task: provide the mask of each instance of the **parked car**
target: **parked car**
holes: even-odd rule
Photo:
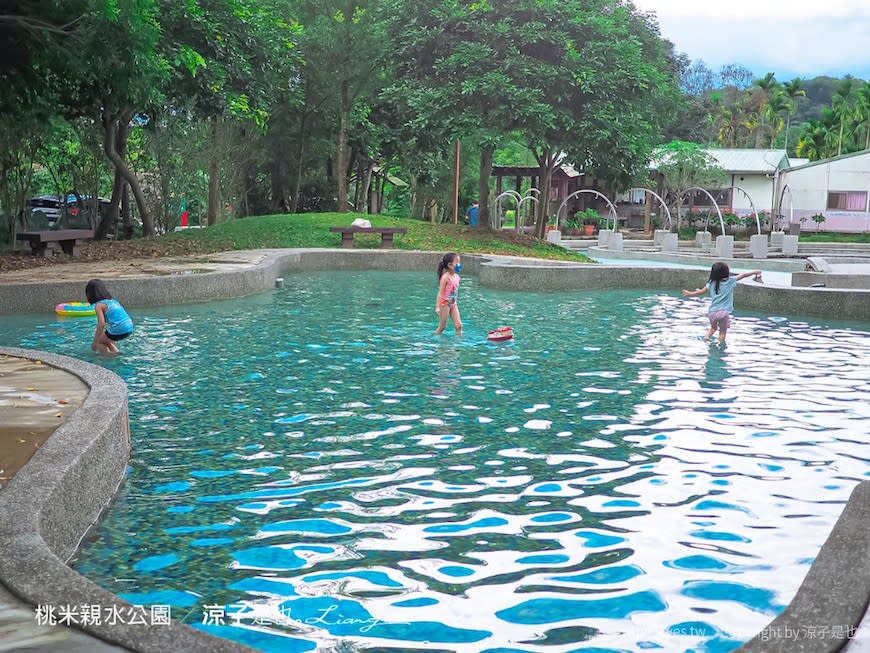
[[[78,214],[79,210],[78,201],[75,195],[71,194],[67,196],[65,205],[62,197],[54,195],[47,195],[36,197],[30,199],[30,212],[40,211],[45,215],[50,227],[54,227],[60,219],[65,208],[74,219]],[[101,214],[109,206],[110,200],[103,198],[98,198],[98,212]],[[92,196],[81,196],[82,202],[90,202]]]

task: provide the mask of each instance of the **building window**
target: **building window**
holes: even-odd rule
[[[724,189],[706,189],[715,199],[718,206],[723,207],[730,206],[730,188]],[[699,191],[694,191],[692,197],[692,206],[697,207],[711,207],[712,204],[708,195]]]
[[[838,192],[828,192],[827,209],[850,211],[858,211],[867,212],[867,192],[861,191],[838,191]]]

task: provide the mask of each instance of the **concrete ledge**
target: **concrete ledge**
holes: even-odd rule
[[[132,606],[68,567],[66,563],[77,549],[83,537],[111,500],[123,478],[130,447],[126,386],[120,378],[104,368],[59,355],[20,349],[0,348],[2,354],[39,361],[74,374],[90,387],[90,392],[80,408],[61,425],[0,493],[0,582],[18,598],[33,606],[96,605],[111,609],[113,605],[123,610]],[[161,653],[168,651],[195,651],[244,652],[250,649],[176,622],[166,626],[137,625],[120,623],[113,626],[106,622],[81,629],[99,638],[134,650]]]
[[[737,650],[747,653],[833,653],[842,649],[848,642],[843,633],[854,632],[860,623],[870,600],[870,538],[870,482],[864,481],[855,487],[846,506],[807,574],[796,595],[783,612],[760,633]],[[815,627],[815,633],[808,634],[807,627]]]

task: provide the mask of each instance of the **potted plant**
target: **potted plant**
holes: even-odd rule
[[[566,219],[566,233],[569,235],[576,236],[580,234],[581,221],[576,212],[572,215]]]
[[[575,213],[575,218],[582,222],[584,226],[584,235],[593,235],[597,226],[598,227],[603,223],[600,214],[594,209],[588,208],[583,211]]]

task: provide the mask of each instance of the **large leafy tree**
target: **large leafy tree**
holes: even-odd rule
[[[391,26],[398,49],[398,81],[391,90],[393,97],[402,97],[419,111],[421,129],[439,129],[455,137],[473,138],[481,151],[479,225],[488,227],[488,191],[493,149],[510,133],[519,133],[534,151],[541,170],[539,183],[543,198],[548,196],[549,179],[565,155],[588,169],[623,181],[643,162],[654,143],[664,114],[662,108],[677,96],[675,71],[667,57],[668,49],[651,23],[630,5],[608,0],[526,0],[474,2],[448,0],[428,5],[402,0],[394,0],[390,6],[394,17]],[[539,233],[543,233],[547,212],[546,202],[541,203],[538,219]]]
[[[652,156],[653,165],[661,179],[664,191],[675,204],[677,229],[681,227],[683,205],[687,203],[691,189],[695,187],[708,188],[720,184],[725,178],[725,172],[718,165],[714,158],[700,145],[688,142],[674,141],[655,149]]]

